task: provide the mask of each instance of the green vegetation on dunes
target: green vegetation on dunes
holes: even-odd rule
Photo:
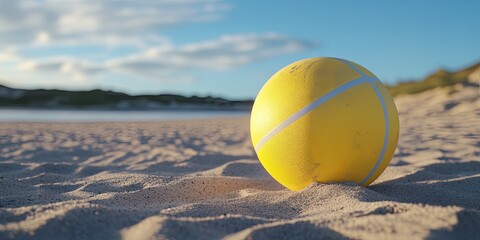
[[[480,62],[474,65],[461,70],[456,72],[450,72],[443,70],[439,70],[433,74],[420,81],[399,82],[395,85],[391,86],[387,86],[392,95],[411,94],[419,93],[428,90],[439,87],[444,87],[454,85],[458,83],[465,83],[469,81],[469,75],[476,70],[480,68]]]
[[[27,107],[54,108],[58,107],[75,108],[85,108],[142,109],[150,109],[169,108],[197,106],[227,109],[234,107],[249,108],[254,102],[250,100],[246,100],[234,101],[210,96],[204,97],[193,96],[189,97],[171,94],[149,95],[142,95],[132,96],[127,94],[109,91],[98,90],[84,91],[45,90],[44,89],[32,90],[13,89],[0,85],[0,107]]]

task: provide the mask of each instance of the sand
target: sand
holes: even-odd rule
[[[122,123],[0,123],[0,239],[221,239],[479,239],[480,232],[480,105],[478,84],[471,86],[456,86],[455,89],[437,89],[415,95],[401,96],[396,99],[401,121],[401,134],[397,151],[389,167],[371,186],[364,188],[352,183],[322,184],[316,183],[301,191],[292,192],[279,185],[262,168],[251,145],[248,117],[207,120]]]

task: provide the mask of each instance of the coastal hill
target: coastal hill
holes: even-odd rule
[[[419,81],[414,81],[400,82],[395,85],[387,86],[391,94],[395,96],[403,94],[413,94],[423,92],[434,88],[452,86],[460,83],[468,85],[478,85],[480,80],[480,62],[465,68],[458,71],[448,71],[441,69],[432,74],[428,76],[424,79]]]
[[[16,89],[0,85],[0,108],[61,108],[104,109],[170,109],[174,109],[219,110],[249,110],[253,104],[253,100],[249,99],[245,100],[230,100],[222,98],[209,96],[205,97],[193,96],[189,97],[171,94],[147,95],[136,95],[134,96],[123,93],[102,90],[80,91],[52,90],[39,89],[35,90]],[[478,85],[480,77],[480,63],[468,67],[455,72],[451,72],[444,70],[439,70],[420,81],[416,81],[400,82],[395,85],[387,86],[392,95],[413,94],[422,92],[433,88],[451,86],[460,83],[470,85]]]
[[[146,95],[136,95],[134,96],[123,93],[102,90],[80,91],[52,90],[47,90],[43,89],[33,90],[15,89],[0,85],[0,107],[31,108],[71,108],[94,109],[187,109],[220,110],[249,110],[253,104],[253,100],[241,100],[235,101],[222,98],[209,96],[205,97],[193,96],[189,97],[172,94]]]

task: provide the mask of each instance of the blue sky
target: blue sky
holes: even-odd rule
[[[270,76],[287,64],[308,57],[329,56],[343,58],[357,62],[373,72],[385,83],[422,78],[439,68],[455,70],[480,61],[480,1],[470,1],[274,1],[168,0],[150,1],[26,0],[22,1],[0,0],[0,83],[13,87],[30,88],[90,89],[99,88],[137,94],[176,93],[188,95],[212,95],[233,98],[253,98]]]

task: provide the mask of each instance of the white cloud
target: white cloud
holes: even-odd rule
[[[221,20],[232,7],[221,0],[140,0],[136,1],[90,0],[24,0],[20,1],[0,0],[0,64],[16,65],[18,72],[32,73],[53,74],[82,82],[83,81],[95,81],[95,76],[108,72],[125,73],[152,79],[184,79],[186,83],[193,80],[193,71],[203,70],[212,71],[222,71],[231,69],[260,60],[305,50],[312,47],[311,43],[276,33],[236,34],[226,35],[206,41],[177,45],[160,33],[163,29],[184,24],[203,23]],[[130,48],[122,55],[101,56],[101,61],[95,57],[84,54],[80,56],[61,52],[60,45],[64,49],[82,49],[87,46],[103,49],[116,48]],[[32,56],[28,54],[37,50],[44,50],[43,54]]]
[[[279,55],[305,50],[310,48],[313,44],[300,40],[274,33],[268,33],[264,34],[226,35],[213,40],[177,46],[166,44],[159,47],[150,48],[138,54],[133,55],[110,60],[102,63],[94,63],[80,60],[73,58],[54,58],[39,60],[25,60],[18,64],[19,69],[25,71],[48,71],[74,75],[77,79],[81,79],[107,71],[114,71],[127,72],[138,76],[155,77],[162,76],[166,73],[170,74],[175,73],[181,74],[189,71],[193,69],[202,69],[220,71],[234,68],[259,60],[273,57]]]
[[[267,33],[265,34],[248,34],[226,35],[214,40],[189,44],[181,46],[163,46],[159,48],[151,48],[139,54],[125,58],[112,60],[107,63],[108,68],[125,70],[131,72],[140,74],[145,73],[153,73],[161,71],[170,70],[184,71],[193,68],[215,70],[227,70],[259,60],[290,53],[302,51],[312,47],[311,43],[275,33]]]
[[[101,64],[97,64],[89,62],[83,61],[73,58],[49,58],[51,59],[35,60],[25,60],[20,62],[17,66],[20,71],[27,71],[50,72],[64,74],[72,77],[73,80],[82,81],[87,80],[93,76],[106,70]]]
[[[24,0],[20,1],[0,0],[0,43],[13,45],[52,42],[58,44],[64,41],[71,42],[77,39],[95,39],[102,43],[109,43],[109,41],[101,41],[102,37],[115,38],[117,42],[126,37],[128,45],[133,36],[148,35],[153,31],[157,31],[167,27],[190,23],[220,20],[231,7],[222,1],[173,1],[163,0],[149,1],[145,0],[133,1],[122,1],[72,0],[66,1],[40,0]]]
[[[10,62],[19,60],[21,58],[19,53],[17,49],[13,47],[9,47],[0,52],[0,64],[3,60],[3,62]]]

